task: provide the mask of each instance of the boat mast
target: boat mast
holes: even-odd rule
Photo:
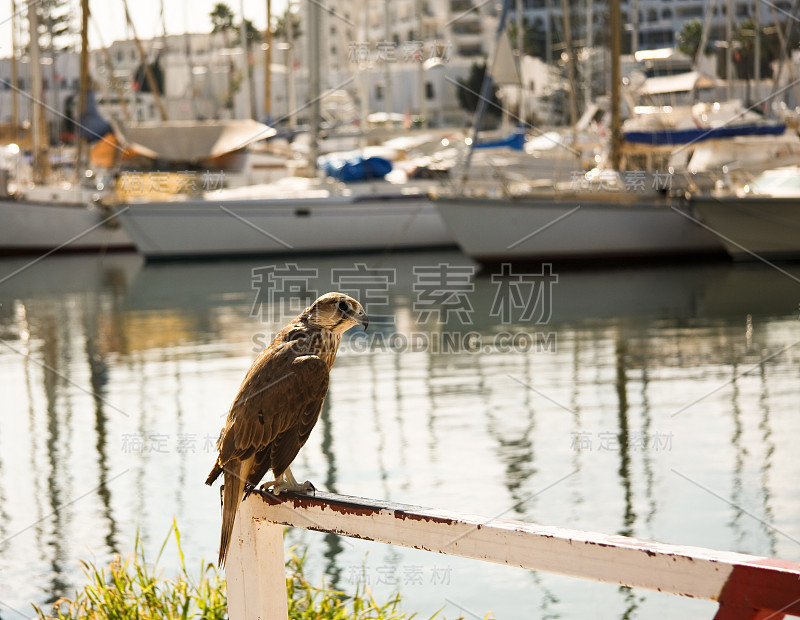
[[[465,189],[468,178],[473,151],[476,146],[487,104],[491,98],[494,81],[492,74],[500,42],[500,38],[505,28],[509,7],[511,0],[503,0],[502,7],[498,20],[494,46],[485,64],[485,71],[474,120],[472,138],[466,156],[461,182],[461,191]]]
[[[19,81],[16,36],[16,1],[11,0],[11,45],[12,49],[11,64],[12,113],[12,139],[15,143],[19,144],[19,114],[17,93]]]
[[[612,170],[619,170],[621,159],[621,137],[620,96],[621,72],[620,60],[621,50],[621,15],[620,0],[609,0],[609,25],[611,44],[610,54],[611,58],[611,90],[610,113],[611,117],[610,126],[610,165]]]
[[[427,100],[426,95],[424,65],[421,57],[417,65],[417,86],[419,94],[419,99],[418,114],[419,114],[422,128],[428,127],[427,114]],[[415,38],[420,41],[424,40],[424,30],[423,15],[424,13],[422,0],[415,0],[414,9],[417,15],[417,31]]]
[[[570,118],[570,125],[572,128],[573,145],[575,141],[575,128],[578,119],[577,114],[575,67],[573,52],[570,12],[569,0],[561,0],[563,20],[565,50],[567,57],[567,71],[569,86]]]
[[[265,33],[265,71],[264,108],[264,123],[269,122],[272,116],[271,101],[271,86],[272,38],[272,32],[271,21],[272,17],[271,8],[271,0],[266,0],[266,11],[267,19]]]
[[[109,81],[114,92],[117,96],[120,103],[121,110],[126,123],[130,123],[131,119],[131,114],[128,106],[126,94],[118,83],[113,77],[113,72],[114,62],[107,47],[105,46],[100,29],[97,24],[96,20],[92,20],[96,36],[100,45],[100,49],[109,71],[110,77]]]
[[[242,83],[247,92],[244,99],[249,111],[248,118],[255,119],[255,92],[253,87],[252,74],[249,59],[249,47],[247,39],[247,27],[244,12],[244,0],[240,0],[241,25],[240,28],[240,44],[242,52]]]
[[[697,58],[704,53],[706,47],[711,25],[711,21],[715,11],[716,0],[709,0],[709,5],[706,14],[701,33],[701,36],[695,56],[694,61],[694,68],[697,69]]]
[[[140,40],[137,35],[135,27],[128,8],[127,0],[123,0],[125,11],[126,20],[131,29],[132,34],[143,66],[147,82],[152,93],[162,121],[168,120],[168,116],[159,92],[158,86],[156,82],[147,59],[147,56]]]
[[[545,0],[546,17],[545,40],[545,62],[549,72],[552,65],[552,50],[553,46],[551,24],[552,20],[551,9],[551,0]]]
[[[523,4],[523,0],[516,0],[515,7],[516,40],[518,64],[520,77],[518,108],[518,123],[527,129],[526,120],[527,117],[525,107],[525,92],[524,79],[522,75],[524,52],[524,33]]]
[[[760,89],[761,75],[761,20],[760,16],[761,10],[760,4],[756,2],[754,14],[754,88],[755,92],[754,97],[754,101],[759,102],[761,101]]]
[[[733,66],[733,16],[734,4],[732,0],[727,0],[726,9],[726,37],[727,41],[726,54],[726,85],[727,99],[730,100],[733,98],[733,81],[734,77]]]
[[[88,23],[90,12],[88,0],[81,0],[81,42],[80,65],[80,79],[78,104],[75,116],[75,132],[77,143],[77,154],[75,164],[75,182],[77,183],[80,178],[80,172],[83,167],[85,141],[80,135],[80,126],[81,120],[85,117],[87,109],[87,97],[89,85],[89,64],[88,41]]]
[[[391,64],[388,58],[384,62],[385,80],[384,95],[385,111],[387,115],[387,120],[391,123],[393,108],[393,99],[391,77]],[[393,25],[391,21],[391,0],[384,0],[384,31],[385,41],[392,41],[391,29]]]
[[[293,0],[288,0],[287,3],[285,23],[285,32],[287,47],[286,66],[288,106],[288,127],[293,131],[297,126],[297,106],[295,76],[294,46],[294,21],[292,9],[293,4]],[[314,2],[309,4],[314,7]]]
[[[357,67],[358,73],[358,83],[360,103],[360,114],[359,123],[360,135],[359,146],[362,148],[366,147],[368,143],[367,133],[368,117],[370,112],[369,103],[370,79],[370,69],[368,65],[362,61],[360,53],[356,52]],[[360,0],[359,4],[361,9],[357,12],[360,17],[358,29],[360,41],[368,43],[370,39],[369,23],[369,16],[370,0]]]
[[[585,24],[585,47],[588,52],[584,61],[584,96],[585,110],[592,102],[592,61],[594,42],[593,38],[594,12],[594,7],[593,0],[587,0],[587,12]]]
[[[28,15],[30,34],[30,58],[32,107],[31,122],[31,141],[33,153],[33,182],[39,184],[44,183],[46,179],[48,170],[48,150],[44,111],[40,53],[38,36],[39,32],[39,18],[37,10],[38,2],[34,0],[28,0]]]
[[[577,89],[575,67],[575,61],[572,37],[570,10],[570,4],[569,0],[561,0],[563,22],[565,52],[567,56],[567,72],[569,87],[569,108],[570,114],[569,121],[571,130],[570,133],[570,144],[575,155],[577,161],[580,162],[580,153],[574,147],[577,141],[577,124],[578,120],[577,105]]]
[[[320,114],[321,109],[320,100],[321,95],[320,76],[320,67],[321,57],[320,26],[321,14],[318,2],[308,2],[308,31],[309,57],[308,61],[309,79],[309,91],[308,95],[310,119],[310,149],[308,165],[312,177],[316,176],[316,164],[319,152]],[[290,20],[289,29],[293,28]]]

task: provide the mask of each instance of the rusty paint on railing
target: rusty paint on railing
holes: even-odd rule
[[[272,614],[262,610],[246,613],[245,591],[252,597],[252,588],[264,587],[264,580],[273,579],[273,593],[283,587],[283,558],[270,569],[258,555],[259,534],[269,539],[274,550],[282,534],[282,526],[291,526],[447,554],[684,596],[717,601],[721,604],[714,620],[779,620],[786,615],[800,615],[800,563],[730,552],[662,543],[615,535],[609,535],[497,518],[491,518],[320,492],[313,496],[293,494],[277,497],[269,493],[255,492],[241,505],[229,565],[240,569],[227,571],[232,617],[285,618],[282,608]]]

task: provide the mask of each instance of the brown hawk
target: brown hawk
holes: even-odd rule
[[[298,483],[288,468],[305,443],[320,414],[329,383],[329,374],[334,362],[342,334],[355,325],[368,326],[368,317],[358,301],[342,293],[332,292],[320,297],[280,331],[255,360],[245,377],[232,404],[217,443],[219,455],[205,483],[211,485],[220,474],[224,474],[224,503],[219,558],[219,565],[223,567],[233,528],[236,512],[241,499],[256,486],[271,468],[276,478],[262,487],[271,488],[276,495],[284,491],[306,492],[314,488],[309,482]]]

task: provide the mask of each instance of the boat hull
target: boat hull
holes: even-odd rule
[[[718,234],[727,251],[735,260],[742,261],[757,260],[761,258],[778,259],[800,259],[800,199],[787,197],[751,196],[742,197],[732,196],[717,197],[705,196],[692,197],[691,204],[699,214],[702,221]]]
[[[132,204],[118,217],[140,251],[148,260],[163,260],[230,256],[396,250],[454,246],[455,242],[445,227],[434,206],[425,195],[393,195],[364,197],[338,196],[310,199],[195,201]]]
[[[436,204],[446,225],[465,253],[479,262],[492,263],[507,261],[622,259],[632,257],[672,257],[724,253],[718,238],[677,211],[685,208],[681,202],[671,203],[662,196],[630,199],[630,194],[568,196],[549,194],[513,199],[466,197],[437,198]]]
[[[112,215],[95,208],[77,204],[56,204],[39,201],[34,202],[10,200],[0,200],[0,254],[13,254],[40,253],[53,251],[66,252],[78,252],[122,250],[134,250],[133,242]]]

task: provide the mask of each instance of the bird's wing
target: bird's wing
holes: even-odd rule
[[[271,346],[257,358],[244,380],[230,410],[227,421],[219,440],[219,463],[223,466],[232,459],[242,460],[265,448],[277,438],[295,426],[299,426],[306,438],[317,417],[328,388],[329,370],[324,361],[315,355],[298,355],[292,341]]]
[[[311,402],[303,410],[297,418],[296,423],[277,436],[270,446],[270,456],[271,466],[276,477],[282,474],[290,465],[299,451],[306,442],[312,429],[318,420],[323,404],[324,398]]]
[[[254,462],[246,481],[254,487],[272,467],[276,477],[280,476],[293,461],[299,451],[306,442],[320,415],[324,401],[324,396],[316,400],[312,401],[303,409],[293,425],[279,434],[266,448],[256,452]]]

